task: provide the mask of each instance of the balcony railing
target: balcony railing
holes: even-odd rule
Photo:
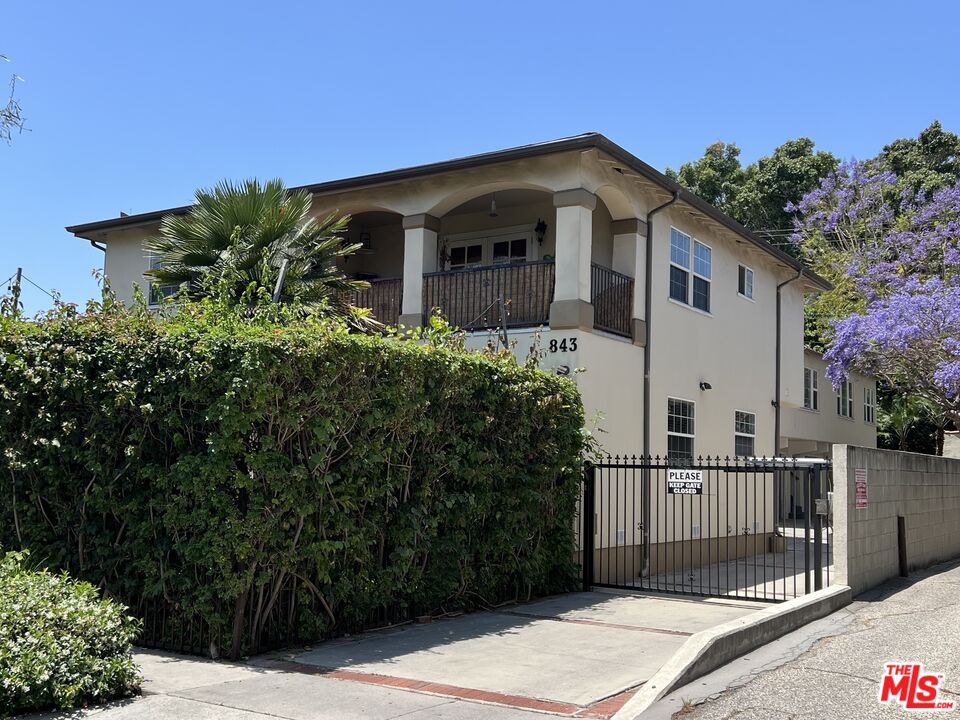
[[[455,326],[469,331],[500,326],[499,298],[503,298],[507,316],[506,327],[531,327],[548,324],[550,305],[554,297],[555,270],[554,261],[536,261],[520,264],[491,266],[425,274],[423,280],[422,312],[428,317],[436,308]],[[630,277],[594,263],[591,268],[592,300],[594,308],[594,326],[598,329],[630,338],[634,280]],[[377,319],[389,325],[398,324],[402,303],[402,278],[372,280],[370,288],[356,293],[353,299],[355,305],[370,308]]]
[[[632,331],[631,324],[634,281],[631,277],[594,263],[591,267],[591,301],[594,307],[594,327],[615,334],[631,338]]]
[[[463,270],[424,274],[423,311],[426,316],[438,308],[451,324],[469,330],[500,326],[499,298],[503,298],[506,311],[506,327],[527,327],[548,324],[550,304],[553,298],[555,277],[553,261],[536,261],[527,263],[474,268]]]
[[[393,326],[398,325],[402,304],[402,278],[376,279],[370,282],[370,287],[356,292],[351,301],[355,306],[360,307],[370,308],[375,318],[385,324]]]

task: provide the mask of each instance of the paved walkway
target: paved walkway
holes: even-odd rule
[[[755,598],[768,601],[781,601],[805,595],[806,565],[808,552],[811,564],[810,573],[811,592],[815,585],[813,562],[814,546],[812,536],[807,542],[803,527],[781,526],[778,530],[783,537],[783,549],[779,552],[770,552],[694,567],[684,568],[682,572],[667,572],[653,575],[643,580],[643,586],[663,592],[692,593],[707,593],[712,595],[745,598]],[[831,530],[822,530],[821,537],[822,582],[827,585],[833,577],[832,549],[833,535]]]
[[[218,663],[154,652],[137,654],[146,679],[143,697],[86,714],[107,720],[188,718],[228,720],[262,720],[266,717],[295,720],[406,719],[487,718],[494,720],[535,720],[549,713],[555,716],[610,718],[693,632],[754,612],[761,604],[595,592],[559,596],[528,604],[356,636],[289,653],[261,656],[245,664]]]
[[[642,715],[643,720],[668,720],[673,717],[689,720],[853,720],[897,717],[960,718],[960,711],[909,713],[895,707],[880,706],[876,699],[885,661],[921,662],[927,671],[944,674],[942,698],[960,703],[960,563],[950,563],[913,575],[908,579],[894,581],[861,596],[850,607],[788,635],[677,691]],[[692,712],[679,714],[684,701],[700,703]]]

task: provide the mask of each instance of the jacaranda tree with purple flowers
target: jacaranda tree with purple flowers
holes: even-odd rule
[[[944,415],[960,423],[960,184],[925,194],[901,185],[894,174],[873,163],[853,163],[844,164],[792,209],[797,215],[795,238],[808,261],[835,283],[836,288],[817,302],[831,305],[831,321],[825,329],[829,348],[825,356],[831,363],[826,375],[837,385],[851,369],[872,375],[898,391],[923,398],[941,410]]]

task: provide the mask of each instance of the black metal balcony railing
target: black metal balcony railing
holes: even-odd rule
[[[528,263],[472,268],[464,270],[424,274],[423,309],[425,317],[438,308],[451,324],[468,330],[496,327],[500,325],[499,297],[503,297],[507,315],[506,327],[527,327],[547,324],[554,292],[555,272],[554,261],[537,261]]]
[[[370,281],[370,287],[366,289],[357,291],[353,296],[351,301],[354,306],[370,308],[375,318],[385,324],[393,326],[397,325],[400,316],[402,304],[402,290],[403,282],[402,278],[389,278]]]
[[[615,334],[631,338],[632,330],[631,325],[634,279],[628,276],[594,263],[591,266],[591,301],[594,307],[594,327]]]
[[[507,314],[506,327],[530,327],[548,324],[550,305],[554,296],[555,270],[554,261],[536,261],[522,264],[492,266],[424,274],[423,281],[422,312],[428,317],[436,308],[454,325],[470,331],[498,327],[500,323],[499,297],[503,297]],[[597,264],[591,264],[591,300],[594,307],[594,327],[611,333],[630,338],[634,279]],[[355,305],[370,308],[377,319],[389,325],[398,324],[402,305],[402,278],[372,280],[369,288],[355,293],[352,300]]]

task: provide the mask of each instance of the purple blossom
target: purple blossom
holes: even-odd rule
[[[862,311],[833,323],[834,334],[825,357],[830,363],[826,376],[837,386],[853,369],[882,378],[894,386],[937,402],[946,412],[960,421],[960,185],[939,190],[930,195],[897,190],[895,175],[874,165],[853,162],[844,164],[790,210],[796,212],[794,241],[805,241],[805,248],[831,248],[847,259],[839,267],[852,278],[865,303]]]

